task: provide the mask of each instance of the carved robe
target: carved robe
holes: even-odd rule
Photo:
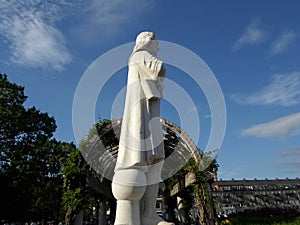
[[[152,165],[164,159],[163,133],[160,121],[160,100],[162,97],[163,85],[163,81],[165,74],[165,70],[162,62],[145,50],[138,50],[131,55],[128,65],[128,75],[126,95],[125,105],[120,137],[118,157],[116,166],[116,170],[130,168],[137,168],[147,172],[148,165]]]

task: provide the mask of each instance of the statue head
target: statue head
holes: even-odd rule
[[[136,43],[132,53],[134,53],[138,51],[145,50],[151,53],[152,55],[157,56],[159,48],[158,47],[158,41],[157,41],[155,33],[153,32],[145,31],[147,32],[141,32],[136,38]]]

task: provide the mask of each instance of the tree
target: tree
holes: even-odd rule
[[[92,169],[88,163],[86,162],[81,153],[85,154],[89,154],[89,144],[93,143],[92,139],[95,135],[100,137],[101,141],[106,149],[110,149],[111,152],[118,144],[118,139],[111,127],[111,121],[107,119],[99,120],[90,130],[86,138],[81,141],[79,146],[80,152],[79,150],[72,152],[63,169],[64,181],[64,188],[63,201],[66,213],[65,215],[66,225],[73,224],[78,213],[83,210],[93,207],[99,209],[101,203],[108,203],[109,207],[114,211],[115,200],[112,196],[111,189],[111,181],[105,178]],[[91,157],[99,163],[99,157],[102,153],[100,148],[96,148],[97,153],[93,152],[91,154],[96,154]],[[111,216],[112,220],[114,220],[114,216],[112,211]],[[97,137],[96,142],[100,140]]]
[[[89,191],[86,185],[86,178],[88,171],[87,165],[79,150],[72,152],[65,165],[63,169],[64,182],[63,204],[65,212],[65,220],[67,225],[72,224],[77,214],[81,210],[87,207],[91,196]]]
[[[24,93],[24,86],[9,82],[6,75],[0,73],[0,148],[1,152],[0,157],[0,174],[1,202],[0,219],[7,220],[24,221],[33,219],[42,221],[58,219],[59,215],[61,201],[63,178],[62,179],[61,169],[69,153],[75,149],[74,144],[60,142],[53,138],[53,134],[56,129],[55,119],[46,113],[42,113],[34,107],[25,108],[24,103],[27,98]]]

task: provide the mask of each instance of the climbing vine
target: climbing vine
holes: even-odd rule
[[[195,176],[195,181],[191,184],[185,190],[181,190],[178,194],[180,196],[185,196],[182,198],[186,198],[187,194],[193,194],[194,200],[194,206],[197,211],[197,215],[199,222],[203,225],[210,225],[212,224],[217,225],[218,223],[215,217],[214,210],[214,202],[212,196],[210,192],[210,184],[213,180],[213,174],[217,172],[218,165],[214,159],[212,164],[207,168],[203,171],[199,171],[199,164],[192,157],[187,163],[180,171],[170,178],[165,181],[167,189],[172,190],[173,187],[182,180],[183,180],[186,174],[193,173]],[[190,206],[188,207],[189,200],[187,200],[184,206],[187,212],[191,207],[191,203]],[[189,217],[184,221],[189,221],[190,224]]]

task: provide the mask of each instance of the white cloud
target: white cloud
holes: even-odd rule
[[[9,59],[15,64],[34,68],[38,67],[47,68],[52,68],[56,70],[63,70],[65,64],[71,62],[72,56],[67,48],[63,34],[53,25],[63,17],[62,10],[64,6],[68,5],[68,2],[52,3],[45,1],[33,0],[31,1],[5,1],[1,2],[0,13],[0,34],[8,40],[9,55],[10,53]]]
[[[277,168],[280,167],[280,169],[284,170],[290,173],[292,173],[299,174],[300,170],[300,148],[293,148],[295,149],[290,149],[279,152],[278,156],[280,157],[280,162],[277,162],[275,165]]]
[[[15,0],[1,1],[0,8],[0,35],[3,36],[8,43],[7,45],[10,61],[15,64],[30,67],[53,68],[57,70],[62,70],[64,66],[72,61],[72,56],[67,47],[64,35],[56,26],[64,19],[71,21],[67,31],[75,38],[71,39],[79,44],[88,45],[103,42],[113,35],[117,35],[121,36],[126,30],[129,22],[133,24],[144,16],[146,11],[150,11],[154,2],[153,0],[112,0],[90,0],[92,1],[76,0],[46,1],[42,0],[28,0],[24,1]]]
[[[273,120],[269,122],[255,125],[242,131],[241,134],[243,136],[252,136],[264,138],[286,138],[293,135],[299,135],[300,125],[300,112]]]
[[[60,31],[49,25],[45,23],[39,18],[31,16],[31,18],[24,21],[20,18],[15,18],[13,22],[13,28],[10,33],[11,49],[11,61],[17,64],[33,67],[44,67],[42,68],[52,67],[57,70],[62,70],[64,65],[71,61],[71,55],[65,45],[64,37]]]
[[[90,19],[92,19],[96,24],[103,25],[118,25],[127,21],[136,15],[140,15],[149,7],[150,7],[153,1],[127,0],[128,1],[118,0],[113,1],[109,0],[94,0],[90,6],[86,8],[86,12],[91,15]]]
[[[235,51],[245,46],[249,45],[253,45],[258,44],[262,42],[266,39],[267,35],[267,32],[259,27],[258,24],[259,24],[259,20],[258,19],[254,19],[246,28],[245,30],[240,37],[235,43],[233,47],[234,52]]]
[[[108,37],[112,35],[122,35],[123,32],[126,32],[127,25],[130,22],[132,26],[137,23],[135,21],[140,21],[142,16],[153,7],[154,1],[152,0],[112,0],[92,0],[90,5],[83,5],[82,9],[77,12],[86,19],[78,21],[78,26],[74,30],[75,33],[82,36],[89,45],[91,41],[92,42],[96,42],[103,41],[103,36]]]
[[[297,36],[296,32],[292,31],[284,31],[282,35],[272,44],[270,50],[270,54],[271,56],[282,53],[283,52],[287,50],[289,46],[290,46]]]
[[[300,103],[300,72],[290,72],[292,73],[280,74],[275,74],[272,78],[271,83],[264,88],[253,94],[248,96],[232,95],[232,98],[236,101],[242,104],[261,105],[270,105],[291,106],[296,105]]]
[[[282,157],[289,158],[297,158],[299,161],[300,164],[300,148],[293,148],[295,149],[284,150],[286,151],[282,151],[278,154]]]

